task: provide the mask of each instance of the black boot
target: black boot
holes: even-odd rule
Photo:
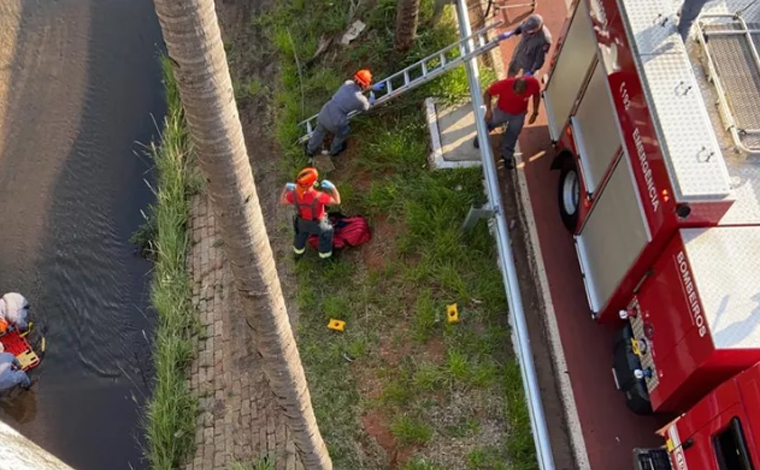
[[[308,146],[308,140],[304,145],[304,151],[305,155],[309,158],[309,160],[313,159],[314,155],[314,154],[309,151]]]
[[[479,143],[477,135],[474,139],[473,144],[474,148],[479,149]]]
[[[504,156],[502,156],[502,161],[503,159],[505,169],[510,170],[514,169],[515,167],[514,157],[512,157],[508,158]]]
[[[344,152],[347,148],[347,141],[344,141],[338,151],[334,153],[332,153],[331,151],[330,156],[334,157],[339,155]]]

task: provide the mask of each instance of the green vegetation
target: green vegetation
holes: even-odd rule
[[[191,294],[187,264],[188,242],[187,226],[189,213],[188,199],[195,181],[188,166],[191,153],[190,143],[186,131],[180,99],[173,79],[169,62],[164,57],[162,64],[167,97],[167,113],[159,147],[152,143],[150,150],[155,166],[157,178],[157,201],[150,209],[148,219],[149,229],[141,230],[143,249],[149,249],[155,261],[151,289],[151,302],[158,315],[154,344],[153,359],[156,373],[151,400],[147,406],[145,427],[148,440],[147,457],[153,470],[173,470],[179,467],[182,460],[193,449],[197,409],[197,401],[187,387],[186,370],[194,355],[192,337],[197,331],[197,321],[190,304]]]
[[[299,344],[320,428],[328,444],[336,468],[386,468],[389,455],[403,448],[410,457],[401,466],[408,470],[537,468],[518,366],[511,352],[506,301],[492,238],[484,222],[467,234],[458,230],[471,204],[484,202],[481,169],[434,172],[427,170],[428,135],[421,107],[424,97],[432,96],[452,104],[468,97],[469,91],[462,67],[353,121],[348,152],[335,160],[337,171],[329,176],[343,194],[343,213],[367,215],[375,231],[372,244],[345,254],[341,261],[325,267],[315,256],[308,256],[294,267],[298,276],[297,299],[302,312],[299,322]],[[290,0],[279,2],[274,13],[258,19],[253,27],[263,27],[282,59],[282,74],[274,92],[278,139],[285,155],[282,180],[289,180],[306,163],[302,146],[296,144],[299,121],[315,113],[336,88],[359,67],[368,67],[380,79],[458,40],[450,10],[438,27],[428,27],[434,0],[422,0],[420,28],[414,49],[402,56],[392,48],[396,0],[379,0],[360,15],[368,28],[349,46],[336,45],[304,67],[317,50],[321,38],[339,37],[347,26],[351,1],[317,2]],[[458,302],[462,323],[446,324],[446,304]],[[330,317],[347,321],[346,332],[338,334],[325,328]],[[491,81],[493,74],[483,69],[483,82]],[[393,436],[391,446],[380,437],[383,433]]]
[[[232,463],[229,468],[229,470],[274,470],[274,464],[270,460],[266,459],[261,459],[253,464],[247,465],[239,463]]]

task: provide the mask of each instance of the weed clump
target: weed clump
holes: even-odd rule
[[[156,373],[152,396],[147,406],[145,426],[147,437],[146,455],[152,470],[175,470],[193,448],[198,405],[187,384],[186,371],[194,356],[192,337],[197,330],[198,321],[192,309],[187,257],[189,247],[187,228],[189,213],[188,197],[193,191],[193,175],[188,166],[192,149],[186,130],[179,95],[174,82],[169,61],[164,57],[162,61],[163,75],[167,98],[167,112],[160,144],[149,146],[157,174],[156,203],[151,207],[147,226],[135,236],[150,252],[155,262],[150,290],[151,304],[159,316],[153,346],[153,360]]]

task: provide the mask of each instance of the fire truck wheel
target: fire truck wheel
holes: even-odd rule
[[[579,217],[580,193],[580,183],[577,169],[572,159],[567,159],[562,168],[559,176],[558,199],[559,210],[562,221],[565,226],[571,233],[575,233]]]

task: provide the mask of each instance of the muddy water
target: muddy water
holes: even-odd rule
[[[128,239],[142,220],[140,212],[153,198],[143,179],[150,167],[138,142],[149,142],[157,133],[151,115],[160,123],[164,110],[157,55],[160,32],[150,0],[0,0],[0,291],[18,291],[30,298],[32,319],[47,330],[47,355],[36,372],[39,379],[32,392],[0,399],[0,419],[78,470],[146,468],[141,458],[140,405],[148,394],[151,313],[147,310],[149,264],[135,256]]]

